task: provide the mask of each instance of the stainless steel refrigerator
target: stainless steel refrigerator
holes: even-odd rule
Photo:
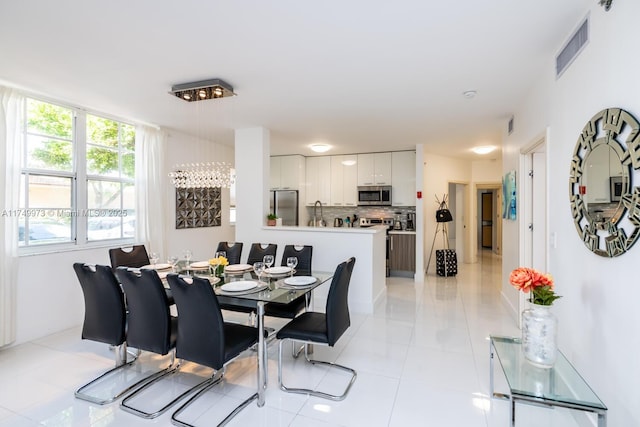
[[[282,226],[298,226],[298,190],[277,190],[275,191],[270,191],[270,212],[275,214],[278,218],[282,218]]]

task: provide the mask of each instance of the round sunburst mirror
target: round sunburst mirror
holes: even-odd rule
[[[609,108],[596,113],[584,127],[579,137],[574,150],[570,173],[570,199],[573,218],[578,233],[589,250],[602,257],[615,257],[627,252],[640,236],[640,187],[632,186],[640,169],[640,124],[629,112],[619,108]]]

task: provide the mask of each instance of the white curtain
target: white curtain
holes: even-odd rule
[[[0,199],[2,216],[0,216],[0,238],[2,242],[0,246],[0,310],[0,346],[7,345],[15,340],[16,327],[15,323],[16,305],[16,285],[18,269],[18,237],[19,195],[21,170],[20,153],[22,134],[21,130],[22,116],[24,110],[25,98],[15,90],[0,86],[0,158],[5,172],[0,175]]]
[[[135,182],[136,186],[136,241],[145,245],[149,253],[156,252],[162,259],[166,259],[165,246],[165,216],[164,195],[166,194],[165,187],[167,183],[164,161],[164,154],[166,147],[166,134],[162,131],[148,126],[138,125],[136,130]]]

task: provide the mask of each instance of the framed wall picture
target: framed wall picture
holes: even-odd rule
[[[504,219],[516,220],[517,216],[517,202],[516,175],[516,171],[514,170],[506,173],[503,179],[502,187],[503,191],[503,198],[502,211]]]

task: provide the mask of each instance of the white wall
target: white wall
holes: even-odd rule
[[[608,424],[614,426],[640,425],[640,390],[637,386],[640,370],[637,356],[640,351],[640,312],[635,301],[637,292],[640,244],[633,248],[628,253],[613,259],[599,257],[587,250],[576,232],[571,215],[568,188],[569,165],[573,149],[583,127],[596,112],[609,107],[620,107],[640,118],[640,85],[637,71],[640,67],[640,59],[637,54],[637,19],[640,15],[640,2],[633,0],[616,0],[608,13],[594,2],[590,8],[591,28],[590,43],[560,79],[556,80],[553,72],[554,58],[550,57],[539,80],[515,115],[516,131],[505,139],[503,171],[519,168],[519,151],[549,126],[548,152],[549,232],[557,235],[557,246],[549,248],[548,270],[555,278],[557,293],[564,297],[553,305],[560,322],[559,347],[609,408]],[[517,293],[508,283],[508,274],[519,262],[520,239],[517,222],[504,221],[503,292],[508,301],[517,307]]]
[[[220,227],[214,227],[183,229],[175,229],[175,189],[168,183],[164,196],[166,213],[165,218],[166,223],[165,230],[166,234],[165,239],[167,243],[167,251],[174,255],[181,257],[184,249],[192,250],[194,260],[201,260],[213,257],[218,241],[235,241],[235,226],[231,226],[229,222],[229,189],[222,189],[222,223]],[[165,156],[165,168],[168,173],[177,164],[185,163],[222,161],[234,164],[234,151],[233,147],[195,138],[172,132],[168,138],[168,147]],[[170,254],[162,254],[164,260]]]
[[[96,263],[109,265],[108,248],[121,246],[113,243],[87,249],[63,251],[37,255],[20,256],[17,286],[16,336],[15,345],[81,324],[83,320],[84,304],[81,289],[72,267],[74,262]],[[212,255],[219,240],[234,240],[234,227],[229,226],[228,216],[229,204],[229,190],[223,190],[223,226],[185,230],[175,230],[175,191],[167,182],[166,192],[158,197],[166,198],[166,242],[172,253],[180,255],[183,248],[190,248],[194,253],[194,259],[202,259]],[[224,160],[234,162],[234,148],[199,140],[175,133],[169,136],[166,157],[166,168],[172,167],[176,163]]]

